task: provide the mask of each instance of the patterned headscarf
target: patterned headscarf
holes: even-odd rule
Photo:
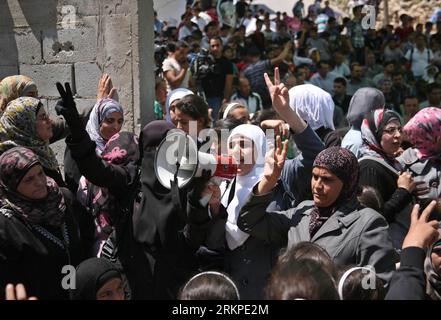
[[[138,162],[140,156],[138,136],[135,134],[128,132],[121,132],[114,135],[107,143],[101,155],[103,159],[112,164],[117,165],[126,165],[131,162],[134,163]]]
[[[331,147],[321,152],[316,158],[313,164],[313,168],[317,167],[327,169],[341,180],[343,184],[342,191],[334,204],[332,204],[330,208],[321,208],[315,207],[312,212],[309,226],[311,237],[315,234],[326,221],[338,208],[342,203],[349,202],[355,198],[358,190],[359,172],[359,165],[357,159],[353,153],[347,149],[339,147]]]
[[[313,165],[313,168],[318,167],[326,169],[336,175],[343,183],[343,188],[337,202],[345,201],[353,199],[356,195],[358,190],[359,172],[359,165],[357,159],[353,153],[346,148],[336,147],[331,147],[321,152],[316,158]]]
[[[437,138],[441,136],[441,109],[434,107],[429,107],[420,111],[405,125],[404,130],[405,133],[409,138],[416,150],[418,157],[422,160],[429,158],[440,157],[434,149],[434,145]]]
[[[35,225],[59,227],[64,221],[64,217],[66,208],[63,196],[55,181],[46,176],[48,194],[46,198],[38,201],[27,199],[16,191],[22,179],[33,166],[40,165],[39,159],[31,150],[21,147],[16,147],[7,151],[0,156],[0,194],[2,199],[0,201],[2,207],[9,208],[19,215],[28,222]]]
[[[12,76],[4,78],[0,83],[0,113],[6,109],[8,103],[20,97],[28,95],[31,92],[37,92],[37,88],[35,84],[32,79],[26,76],[16,75],[17,76]]]
[[[96,151],[99,156],[103,151],[107,141],[101,136],[100,129],[101,125],[106,118],[111,114],[115,112],[120,113],[124,118],[124,112],[122,106],[116,101],[112,99],[102,99],[97,102],[94,107],[90,115],[90,117],[86,126],[86,130],[88,133],[92,141],[96,142]]]
[[[42,103],[37,99],[29,97],[20,97],[10,103],[0,119],[0,154],[13,147],[22,146],[32,150],[37,155],[42,166],[48,169],[54,170],[58,170],[58,163],[54,153],[49,146],[48,142],[44,141],[37,137],[36,127],[37,115],[39,109],[43,107]]]
[[[385,152],[381,146],[381,140],[385,126],[390,122],[394,120],[398,121],[401,125],[401,117],[394,111],[386,109],[378,109],[371,112],[364,118],[361,129],[363,144],[362,148],[360,150],[361,156],[370,156],[382,159],[392,166],[399,170],[401,169],[399,162]]]

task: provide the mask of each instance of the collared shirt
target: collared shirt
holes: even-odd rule
[[[250,114],[256,113],[258,111],[262,109],[262,101],[260,95],[257,93],[251,92],[249,96],[247,97],[242,96],[239,92],[237,92],[232,95],[231,100],[231,101],[235,101],[239,103],[247,108]]]
[[[319,87],[331,94],[333,93],[333,85],[334,81],[339,75],[336,74],[332,72],[328,72],[326,76],[326,78],[322,78],[320,74],[319,73],[315,73],[310,79],[310,83]]]

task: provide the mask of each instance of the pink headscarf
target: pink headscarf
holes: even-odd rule
[[[404,130],[417,152],[418,157],[422,160],[438,156],[434,147],[435,142],[436,144],[437,137],[441,136],[441,109],[434,107],[430,107],[421,110],[405,125]]]

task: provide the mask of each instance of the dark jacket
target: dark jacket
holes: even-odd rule
[[[423,249],[416,247],[408,247],[403,250],[401,254],[401,263],[399,269],[395,271],[390,283],[388,292],[384,300],[425,300],[426,286],[424,268],[425,253]]]
[[[196,251],[205,238],[207,229],[210,222],[206,208],[201,207],[197,201],[191,201],[187,196],[190,189],[176,190],[178,189],[168,190],[161,185],[155,175],[154,164],[155,151],[144,152],[141,168],[141,199],[134,212],[128,233],[120,240],[124,243],[119,250],[119,256],[123,264],[131,270],[124,270],[133,274],[134,278],[138,278],[135,299],[176,299],[178,291],[193,274],[197,273],[199,265],[195,255]]]
[[[79,170],[75,161],[72,157],[72,155],[68,145],[67,145],[65,150],[64,159],[64,177],[65,185],[74,195],[78,191],[78,187],[81,176],[80,170]],[[54,134],[49,143],[54,143],[65,138],[69,135],[70,131],[63,117],[52,117],[53,129]],[[77,107],[81,119],[85,128],[91,112],[93,108],[93,105],[89,105],[83,108]]]
[[[389,223],[394,222],[397,214],[408,206],[412,201],[412,196],[405,188],[398,188],[397,182],[398,176],[398,171],[393,171],[378,161],[363,158],[359,160],[360,168],[360,175],[359,186],[370,186],[376,188],[379,192],[384,202],[384,208],[382,213],[383,215]]]
[[[423,208],[429,204],[431,200],[435,200],[441,196],[441,161],[434,159],[427,159],[423,161],[420,160],[417,155],[415,149],[409,148],[399,157],[397,159],[402,165],[404,170],[408,170],[412,175],[415,181],[425,181],[425,186],[429,187],[429,191],[427,194],[420,196],[416,199],[421,206]],[[410,217],[409,210],[396,211],[395,220],[390,225],[390,232],[396,247],[400,248],[410,226]],[[439,213],[438,216],[432,216],[432,218],[440,219]]]
[[[0,286],[1,290],[0,296],[3,297],[5,286],[9,283],[16,284],[23,283],[29,296],[35,296],[41,300],[56,300],[69,299],[69,290],[62,289],[62,281],[66,274],[62,274],[63,267],[70,265],[75,268],[85,257],[85,244],[80,240],[82,236],[75,214],[79,214],[80,210],[73,198],[66,189],[62,189],[66,205],[65,221],[68,241],[67,250],[57,245],[37,231],[9,209],[4,208],[0,209]],[[45,228],[60,240],[64,239],[62,229]]]
[[[343,205],[329,218],[311,239],[309,230],[310,216],[315,204],[311,201],[305,201],[295,208],[280,212],[267,212],[266,208],[273,195],[270,193],[262,196],[251,195],[247,203],[243,206],[238,219],[238,225],[241,230],[261,240],[283,247],[291,247],[301,242],[306,241],[314,242],[324,248],[329,254],[336,264],[343,265],[373,266],[381,279],[387,282],[389,281],[395,268],[397,257],[388,234],[388,225],[384,218],[374,210],[367,208],[360,208],[358,202],[354,200]]]

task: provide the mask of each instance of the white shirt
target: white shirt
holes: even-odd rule
[[[341,147],[348,149],[358,158],[362,157],[361,156],[360,149],[362,147],[363,143],[361,132],[361,131],[351,128],[347,133],[343,139],[341,145]]]
[[[203,31],[204,29],[207,24],[207,23],[204,18],[198,17],[194,17],[190,20],[194,23],[198,25],[199,29],[199,30]]]
[[[427,58],[433,59],[433,53],[430,49],[429,51],[426,47],[421,53],[417,48],[414,48],[412,58],[411,65],[411,69],[415,77],[420,77],[424,76],[426,72],[426,68],[429,64],[429,59]],[[410,60],[412,50],[408,50],[405,56],[406,60]]]
[[[332,71],[334,73],[340,76],[341,77],[346,77],[350,76],[351,72],[350,69],[347,64],[343,63],[340,65],[335,67]]]
[[[310,83],[317,86],[331,94],[333,93],[333,84],[334,80],[339,76],[332,72],[328,72],[325,79],[322,78],[318,72],[317,71],[310,79]]]
[[[176,76],[181,72],[182,68],[178,61],[176,59],[172,58],[168,58],[164,60],[162,69],[163,69],[164,76],[167,71],[174,71],[175,76]],[[182,82],[179,86],[175,87],[171,87],[167,80],[167,91],[169,92],[173,90],[173,89],[182,88],[188,88],[189,86],[190,70],[188,69],[186,74]]]

